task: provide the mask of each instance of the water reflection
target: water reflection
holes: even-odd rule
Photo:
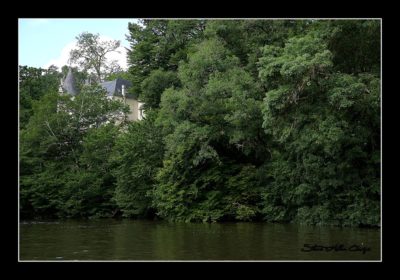
[[[380,229],[341,228],[329,227],[313,227],[288,224],[244,223],[200,224],[171,223],[159,221],[111,220],[79,221],[70,220],[60,222],[20,223],[20,260],[380,260]],[[345,251],[329,252],[321,251],[305,252],[301,251],[305,243],[329,246],[340,244],[348,246],[355,244],[367,245],[372,250],[365,253]]]

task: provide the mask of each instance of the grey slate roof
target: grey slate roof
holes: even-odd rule
[[[119,78],[116,79],[112,81],[106,81],[99,84],[101,86],[107,91],[107,96],[121,96],[122,98],[122,85],[126,86],[125,87],[125,92],[127,97],[133,97],[133,95],[129,94],[128,93],[128,89],[133,85],[130,81]],[[63,91],[71,95],[75,95],[79,93],[78,90],[76,81],[71,69],[70,67],[67,75],[62,84]]]
[[[122,85],[124,85],[125,86],[125,90],[126,96],[130,96],[127,92],[128,88],[132,86],[132,83],[129,81],[119,78],[115,79],[117,80],[103,82],[99,84],[107,91],[107,96],[122,96]]]
[[[71,69],[70,67],[67,75],[64,81],[62,86],[65,92],[66,92],[72,95],[76,95],[78,92],[76,82]]]

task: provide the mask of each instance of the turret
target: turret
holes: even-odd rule
[[[76,95],[78,92],[78,91],[75,78],[72,72],[72,70],[70,67],[67,75],[62,85],[64,92],[72,95]]]

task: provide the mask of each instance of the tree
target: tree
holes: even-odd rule
[[[104,80],[107,80],[109,81],[114,80],[120,78],[126,80],[131,80],[131,76],[129,72],[128,71],[124,71],[120,70],[122,71],[116,71],[112,73],[108,73]]]
[[[54,92],[46,94],[32,105],[34,113],[25,129],[20,132],[20,170],[21,214],[45,217],[84,216],[103,214],[106,208],[110,212],[116,209],[105,205],[110,202],[109,198],[104,201],[107,196],[107,188],[113,187],[107,165],[108,158],[115,136],[117,127],[113,128],[120,115],[129,109],[120,102],[107,99],[105,91],[101,88],[88,86],[72,99],[65,95],[61,96]]]
[[[324,29],[316,29],[304,35],[291,37],[283,48],[269,45],[263,48],[263,56],[259,62],[260,77],[268,89],[263,107],[264,120],[263,125],[265,131],[273,139],[272,161],[268,163],[267,173],[272,181],[263,192],[263,213],[267,221],[296,221],[309,224],[362,225],[375,225],[379,224],[379,115],[379,77],[372,73],[348,74],[333,70],[342,64],[342,61],[333,62],[334,56],[329,49],[329,37]],[[363,69],[357,65],[353,65],[354,69]],[[327,32],[336,36],[335,32]]]
[[[308,224],[329,224],[344,226],[379,225],[380,221],[380,28],[379,21],[357,20],[334,21],[310,20],[187,20],[144,20],[139,24],[130,24],[128,40],[131,44],[128,72],[109,73],[108,78],[125,77],[133,82],[133,93],[146,103],[146,117],[140,122],[117,124],[118,115],[124,111],[122,104],[109,101],[100,87],[84,87],[74,99],[57,95],[48,76],[39,71],[27,71],[31,79],[24,79],[21,103],[32,110],[21,133],[21,212],[24,216],[81,217],[112,216],[120,211],[124,217],[140,218],[157,216],[164,219],[191,222],[245,221],[292,222]]]
[[[20,106],[19,110],[20,116],[20,128],[24,128],[27,124],[29,120],[33,113],[32,107],[32,103],[38,100],[48,92],[57,92],[61,77],[55,66],[51,66],[47,69],[37,68],[25,66],[19,66],[19,84]]]
[[[111,161],[113,168],[112,173],[116,179],[116,187],[114,199],[125,217],[149,217],[153,216],[155,211],[151,204],[152,200],[151,192],[155,186],[155,175],[162,166],[162,160],[164,152],[164,146],[162,142],[162,135],[159,128],[155,124],[155,112],[149,110],[146,114],[146,118],[139,122],[133,122],[128,125],[127,131],[121,134],[116,141],[112,154]]]
[[[115,60],[113,61],[107,61],[106,55],[112,52],[116,52],[120,45],[120,41],[116,40],[102,41],[101,42],[99,34],[93,34],[86,32],[80,34],[76,37],[77,41],[77,48],[72,50],[71,49],[69,63],[76,63],[86,71],[92,71],[96,74],[97,82],[102,82],[105,75],[120,71],[121,69]]]
[[[342,72],[350,74],[355,74],[369,72],[379,73],[380,69],[380,20],[358,20],[356,21],[347,20],[343,21],[329,21],[320,29],[325,28],[330,31],[330,35],[328,38],[328,48],[332,51],[333,57],[333,61],[335,65],[335,69]]]
[[[142,20],[139,24],[133,23],[129,23],[129,36],[126,37],[131,44],[131,48],[128,52],[128,56],[129,72],[131,73],[133,85],[132,92],[141,95],[141,83],[149,76],[152,71],[159,69],[166,71],[176,71],[181,60],[186,62],[188,49],[193,45],[201,41],[205,24],[204,20]]]
[[[249,220],[257,218],[259,212],[257,204],[260,199],[260,182],[257,175],[256,160],[252,160],[257,149],[262,149],[261,110],[258,92],[250,75],[240,67],[239,59],[228,50],[220,40],[214,38],[202,42],[197,47],[197,51],[190,54],[187,63],[182,63],[177,70],[182,85],[180,89],[168,88],[162,95],[158,122],[162,125],[165,135],[166,150],[163,167],[157,175],[158,184],[153,193],[153,202],[158,214],[162,217],[173,220],[194,221]]]
[[[140,98],[143,103],[144,101],[144,108],[146,109],[151,108],[155,109],[159,108],[159,104],[161,99],[161,96],[165,89],[171,87],[175,87],[179,85],[179,80],[176,73],[171,71],[164,71],[160,69],[151,72],[147,78],[142,81],[141,88],[141,93]]]
[[[60,208],[64,215],[72,217],[113,217],[118,211],[118,207],[113,198],[115,190],[115,178],[111,172],[111,164],[110,162],[111,152],[115,144],[115,140],[119,134],[119,128],[113,124],[109,123],[98,128],[89,130],[82,139],[79,160],[80,169],[68,169],[64,175],[65,180],[65,187],[61,189],[60,196],[63,202]]]

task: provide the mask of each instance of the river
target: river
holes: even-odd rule
[[[164,221],[101,219],[99,220],[73,220],[42,222],[25,221],[20,223],[20,233],[19,252],[21,261],[32,260],[70,261],[79,260],[111,260],[115,261],[140,260],[245,260],[375,260],[380,260],[380,229],[324,227],[303,226],[292,224],[249,223],[218,223],[214,224],[180,223],[170,223]]]

